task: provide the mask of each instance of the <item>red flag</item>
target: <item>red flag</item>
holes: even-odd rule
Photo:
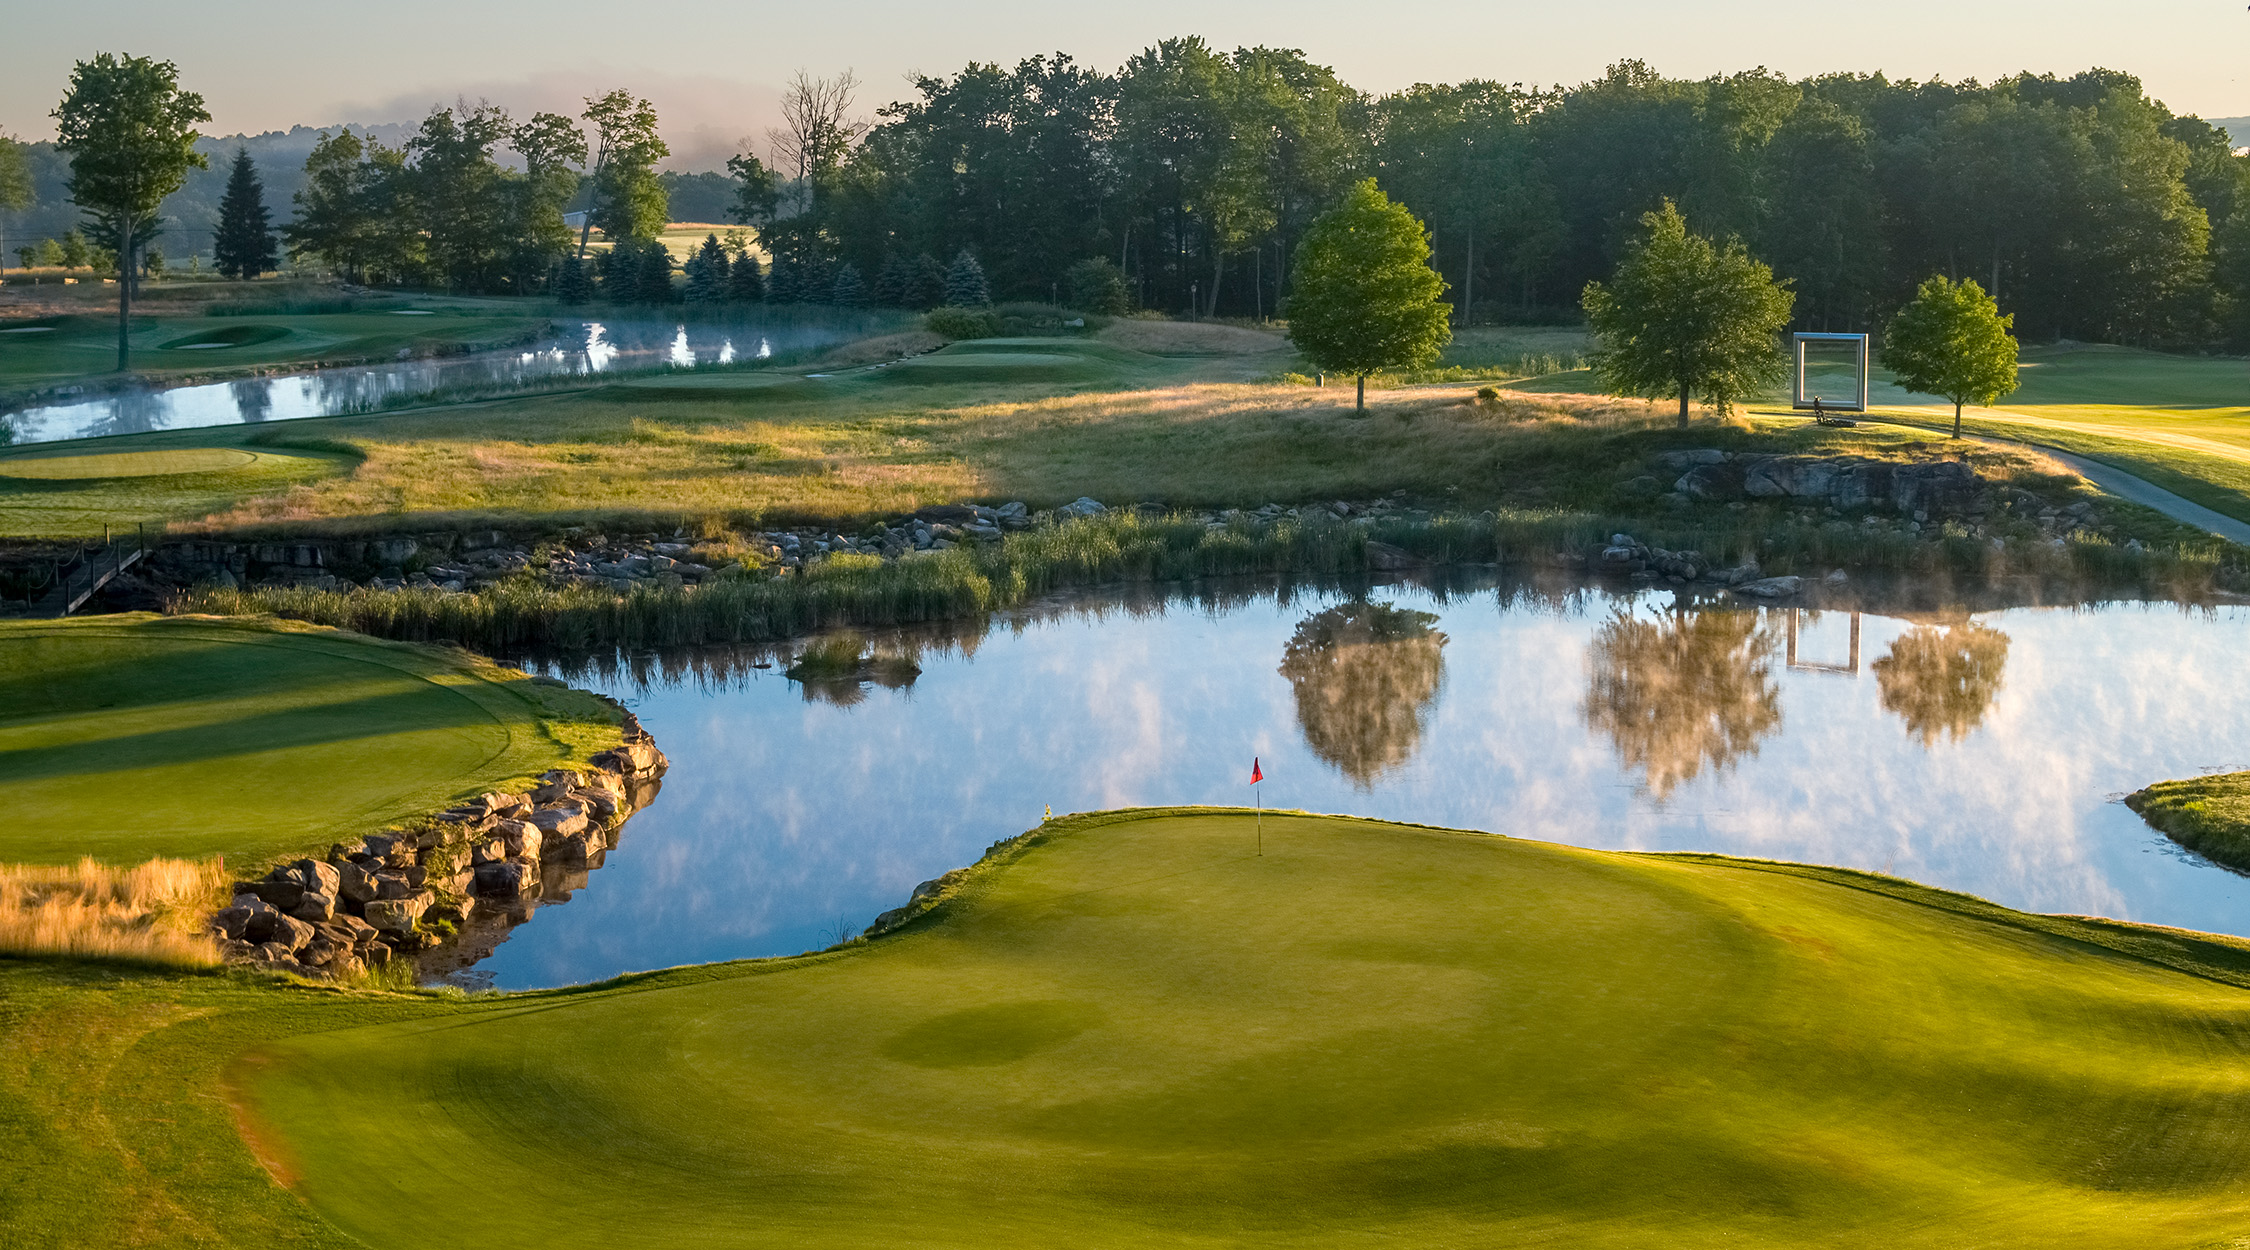
[[[1262,781],[1262,772],[1260,769],[1257,757],[1254,757],[1252,775],[1250,784],[1255,785]]]

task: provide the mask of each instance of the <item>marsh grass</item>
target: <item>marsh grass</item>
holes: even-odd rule
[[[525,578],[474,594],[433,590],[196,589],[175,604],[175,610],[226,615],[273,614],[401,640],[448,640],[490,650],[665,646],[762,642],[838,629],[884,627],[958,618],[1011,607],[1048,593],[1095,585],[1184,582],[1200,578],[1269,573],[1331,579],[1367,576],[1371,540],[1398,547],[1433,565],[1521,565],[1583,560],[1615,532],[1628,531],[1657,546],[1700,551],[1726,565],[1755,556],[1766,573],[1822,574],[1834,568],[1981,579],[2020,575],[2144,593],[2189,594],[2210,589],[2220,572],[2216,548],[2133,551],[2096,539],[1994,545],[1957,528],[1934,539],[1846,524],[1689,523],[1651,525],[1646,519],[1585,512],[1494,512],[1356,524],[1300,519],[1208,525],[1195,517],[1120,511],[1013,534],[997,544],[921,554],[888,563],[865,556],[830,558],[788,576],[723,580],[692,589],[639,588],[625,594],[580,584],[558,587]]]
[[[216,945],[197,930],[203,917],[224,903],[228,878],[222,857],[203,860],[154,858],[131,868],[113,867],[87,856],[72,866],[0,865],[0,953],[98,959],[176,968],[206,967],[220,962]]]

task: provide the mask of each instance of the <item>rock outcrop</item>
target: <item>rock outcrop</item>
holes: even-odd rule
[[[1977,515],[1989,510],[1990,500],[1986,485],[1966,463],[1950,460],[1902,463],[1858,457],[1824,457],[1735,454],[1714,449],[1667,452],[1656,458],[1660,467],[1678,473],[1672,490],[1691,500],[1713,502],[1760,500],[1798,501],[1841,509],[1888,510],[1920,520]]]
[[[551,770],[528,794],[487,793],[430,817],[413,830],[379,832],[332,848],[325,859],[302,859],[274,869],[261,879],[237,883],[233,902],[212,917],[210,928],[227,961],[314,976],[347,976],[435,946],[442,940],[436,921],[448,932],[485,908],[528,914],[526,902],[540,895],[544,876],[553,873],[582,883],[585,868],[597,866],[624,821],[650,798],[668,762],[630,713],[621,745],[596,754],[582,768]]]

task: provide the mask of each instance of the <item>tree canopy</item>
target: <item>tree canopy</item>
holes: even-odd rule
[[[102,53],[74,67],[67,93],[53,113],[57,123],[57,147],[70,155],[69,193],[105,240],[115,240],[119,259],[118,370],[130,368],[128,333],[137,249],[153,235],[153,219],[163,200],[182,186],[188,169],[207,165],[207,158],[195,150],[197,123],[210,120],[200,95],[180,90],[175,65],[145,58]]]
[[[1955,282],[1939,274],[1923,282],[1914,299],[1897,312],[1886,327],[1880,351],[1881,364],[1892,371],[1898,385],[1911,392],[1944,396],[1955,404],[1954,438],[1961,436],[1963,404],[1989,404],[2017,388],[2018,341],[2009,333],[2014,315],[1999,313],[1995,300],[1971,278]]]
[[[1787,324],[1794,299],[1766,265],[1751,258],[1738,239],[1721,246],[1690,232],[1677,208],[1667,200],[1659,210],[1642,215],[1645,236],[1633,242],[1609,283],[1589,283],[1582,302],[1598,345],[1592,363],[1606,385],[1618,393],[1651,397],[1677,395],[1681,427],[1688,424],[1691,397],[1700,395],[1724,411],[1737,399],[1779,378],[1784,364],[1777,337]]]
[[[1313,220],[1294,257],[1295,290],[1285,308],[1291,341],[1320,369],[1358,377],[1358,408],[1364,412],[1365,375],[1382,369],[1429,364],[1451,338],[1450,309],[1441,299],[1445,284],[1429,266],[1430,248],[1422,224],[1402,206],[1392,202],[1370,177],[1349,188],[1339,206]]]

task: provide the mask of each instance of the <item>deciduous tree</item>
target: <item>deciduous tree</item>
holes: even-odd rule
[[[1451,338],[1450,309],[1442,300],[1444,284],[1429,264],[1430,250],[1425,229],[1404,206],[1392,202],[1369,177],[1346,192],[1342,204],[1313,221],[1293,260],[1293,291],[1284,308],[1290,340],[1321,370],[1357,377],[1357,411],[1364,412],[1365,375],[1386,368],[1412,367],[1431,363]]]
[[[1778,379],[1784,364],[1777,337],[1788,321],[1794,298],[1764,264],[1750,257],[1738,240],[1719,245],[1690,232],[1678,210],[1667,200],[1660,210],[1642,215],[1644,236],[1632,243],[1609,283],[1589,283],[1581,300],[1597,342],[1593,364],[1606,385],[1618,393],[1652,397],[1677,395],[1681,427],[1688,425],[1690,399],[1699,394],[1725,411],[1733,401]]]
[[[118,369],[125,372],[130,366],[128,332],[133,286],[133,261],[164,199],[183,185],[188,169],[207,167],[207,159],[195,150],[196,123],[210,120],[200,95],[180,89],[175,65],[144,58],[103,53],[73,68],[69,90],[53,114],[57,122],[57,147],[70,156],[69,191],[83,211],[112,228],[122,260],[119,283]]]
[[[2014,314],[2000,314],[1995,301],[1971,278],[1956,283],[1938,274],[1924,282],[1913,299],[1892,318],[1885,330],[1879,358],[1904,390],[1946,397],[1956,405],[1953,437],[1961,437],[1963,404],[1988,404],[2013,391],[2017,384],[2018,343],[2010,333]]]

